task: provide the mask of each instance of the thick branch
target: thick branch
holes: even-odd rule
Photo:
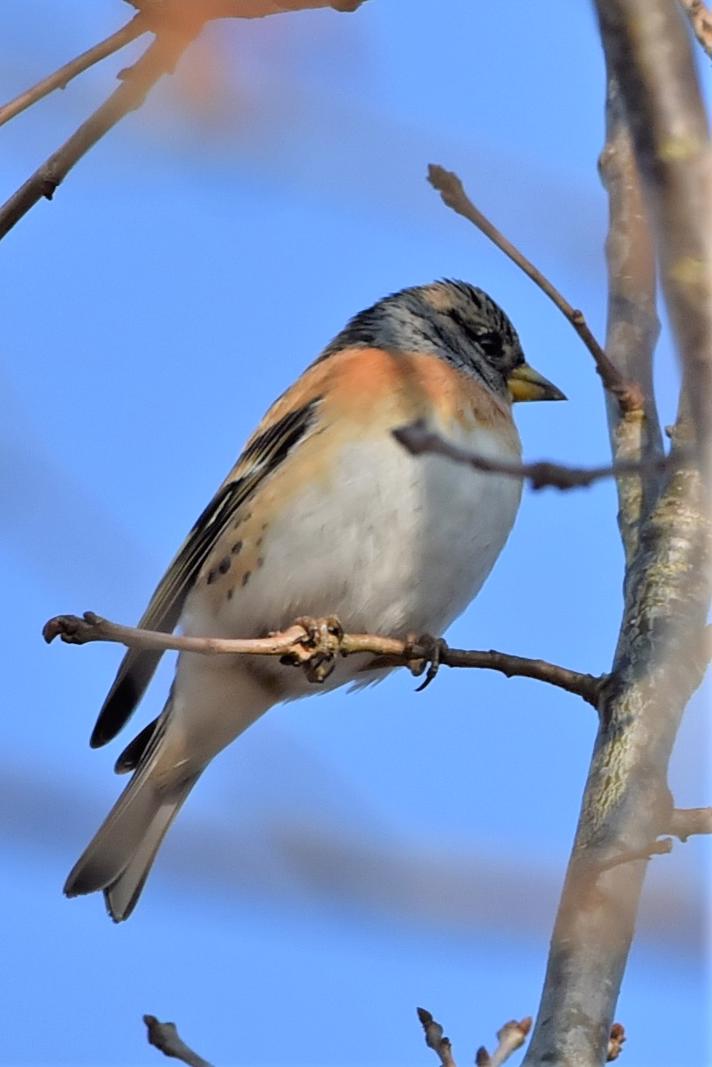
[[[705,473],[712,471],[712,225],[712,145],[709,139],[705,109],[697,79],[691,43],[680,8],[668,0],[596,0],[608,67],[619,84],[654,227],[663,288],[682,365],[695,436],[702,449]]]
[[[612,454],[615,462],[653,461],[662,455],[662,437],[655,404],[653,384],[653,355],[659,330],[656,308],[656,280],[655,255],[638,170],[616,79],[610,73],[607,80],[606,119],[606,142],[600,158],[600,173],[608,194],[609,222],[606,249],[608,276],[608,316],[606,342],[607,355],[622,375],[637,382],[643,394],[643,407],[639,413],[622,416],[618,405],[607,395],[607,415]],[[637,477],[617,480],[619,507],[618,522],[627,562],[631,562],[637,549],[640,524],[654,506],[661,486],[660,474],[653,463]]]
[[[265,638],[237,639],[191,637],[123,627],[87,611],[83,617],[69,615],[53,617],[43,628],[43,636],[48,643],[58,636],[66,643],[81,644],[97,641],[118,643],[134,648],[196,652],[202,654],[242,654],[279,656],[308,668],[316,661],[320,669],[310,677],[314,681],[324,681],[336,656],[369,653],[378,658],[375,666],[420,668],[432,655],[431,644],[374,635],[341,633],[331,622],[306,626],[298,624],[284,631]],[[439,663],[452,667],[492,669],[511,677],[520,676],[542,681],[577,695],[595,707],[602,679],[540,660],[516,656],[492,650],[482,651],[451,649],[444,646],[439,653]]]
[[[562,490],[589,486],[595,482],[609,477],[626,478],[640,475],[641,471],[660,473],[682,462],[681,457],[652,457],[646,460],[622,461],[616,464],[590,468],[575,468],[544,461],[525,463],[508,462],[473,453],[447,441],[438,434],[428,430],[423,422],[419,421],[408,426],[391,431],[397,440],[410,452],[416,456],[424,453],[439,454],[483,472],[500,474],[504,476],[528,480],[535,491],[549,486]]]
[[[671,805],[666,779],[668,763],[684,707],[701,681],[706,665],[699,649],[710,601],[710,530],[704,473],[691,467],[668,471],[660,496],[640,526],[637,548],[626,570],[625,606],[613,668],[601,691],[600,722],[574,846],[553,935],[541,1004],[525,1067],[598,1067],[610,1050],[609,1029],[631,943],[651,844],[670,825]],[[712,330],[710,155],[691,53],[679,10],[667,0],[596,0],[611,74],[620,85],[640,171],[645,179],[658,258],[683,365],[701,460],[705,466],[709,421]],[[673,441],[673,454],[685,443],[684,423],[678,422]]]
[[[144,15],[139,13],[123,27],[61,67],[4,105],[0,107],[0,127],[2,125],[58,88],[64,89],[71,80],[84,71],[120,49],[150,29],[149,25]]]
[[[211,1067],[211,1065],[186,1045],[179,1036],[175,1024],[171,1022],[162,1023],[154,1016],[147,1014],[142,1017],[147,1029],[147,1038],[150,1044],[157,1048],[168,1057],[177,1059],[191,1067]]]
[[[598,1067],[605,1057],[613,1013],[631,942],[651,843],[662,833],[670,831],[670,796],[666,784],[667,766],[684,706],[701,681],[706,667],[699,648],[709,603],[710,536],[699,475],[691,469],[669,473],[668,483],[640,533],[640,546],[627,575],[625,608],[612,673],[601,688],[600,723],[577,832],[552,941],[544,990],[535,1030],[525,1060],[526,1067]]]
[[[469,199],[458,176],[438,165],[431,164],[428,169],[428,179],[441,196],[445,204],[470,221],[534,281],[564,315],[574,328],[592,356],[605,388],[614,396],[623,412],[638,411],[642,408],[642,396],[636,383],[625,379],[612,363],[593,335],[581,311],[573,307],[548,279],[524,256],[522,252],[503,235]]]

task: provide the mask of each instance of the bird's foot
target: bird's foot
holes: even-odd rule
[[[301,626],[305,632],[296,649],[281,658],[282,663],[301,666],[308,680],[314,683],[321,684],[327,679],[334,669],[337,654],[340,653],[344,630],[337,616],[317,618],[307,616],[296,619],[295,624]]]
[[[447,644],[443,638],[436,638],[428,634],[417,636],[409,634],[406,639],[405,654],[408,658],[408,668],[415,677],[420,677],[425,671],[425,677],[422,683],[416,688],[416,692],[421,692],[426,689],[435,678],[438,672],[443,653],[447,651]]]

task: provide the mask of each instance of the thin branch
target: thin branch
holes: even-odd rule
[[[397,440],[411,453],[415,455],[426,453],[442,455],[483,472],[500,474],[509,477],[528,480],[535,491],[549,486],[562,490],[589,486],[596,481],[611,477],[621,477],[638,475],[643,471],[651,470],[661,472],[668,470],[674,465],[681,465],[684,457],[654,457],[639,461],[622,461],[616,464],[590,468],[575,468],[544,461],[521,463],[499,460],[473,453],[447,441],[436,433],[427,429],[422,420],[391,431]]]
[[[120,29],[73,59],[4,105],[0,107],[0,127],[56,89],[64,89],[68,83],[81,73],[110,55],[118,51],[150,29],[145,14],[139,13]]]
[[[433,1017],[430,1012],[422,1008],[417,1008],[417,1014],[424,1031],[426,1045],[434,1051],[439,1058],[441,1067],[457,1067],[452,1055],[451,1041],[445,1035],[442,1027]]]
[[[693,32],[698,42],[708,57],[712,60],[712,12],[702,0],[679,0],[689,20]]]
[[[523,254],[519,249],[502,234],[472,202],[467,195],[460,179],[454,172],[448,171],[439,165],[431,164],[428,168],[428,180],[439,193],[447,206],[471,222],[519,267],[546,294],[569,321],[593,357],[596,367],[605,387],[617,400],[622,412],[641,411],[643,399],[639,388],[635,382],[627,381],[609,359],[589,328],[582,312],[574,308],[549,280]]]
[[[83,617],[68,615],[54,617],[43,627],[43,636],[48,643],[57,637],[70,644],[84,644],[96,641],[119,643],[129,647],[166,651],[170,650],[196,652],[202,654],[242,654],[280,656],[289,662],[305,667],[310,681],[324,681],[337,656],[371,652],[377,658],[369,667],[419,666],[431,656],[431,642],[411,641],[366,634],[344,634],[328,619],[322,624],[297,625],[266,638],[234,639],[174,635],[120,626],[87,611]],[[491,669],[511,677],[520,676],[542,681],[575,694],[596,708],[602,678],[577,672],[542,660],[515,656],[493,650],[485,651],[450,649],[443,642],[439,654],[440,663],[449,667]]]
[[[365,0],[284,0],[281,9],[270,5],[263,11],[260,5],[239,0],[150,0],[129,0],[140,13],[128,26],[70,63],[6,106],[5,121],[59,85],[66,84],[68,70],[72,77],[86,67],[114,51],[140,32],[150,28],[156,35],[155,40],[135,64],[120,74],[123,83],[75,132],[0,208],[0,241],[41,198],[51,199],[56,189],[76,163],[115,125],[130,112],[140,107],[151,89],[164,74],[172,73],[181,55],[207,22],[220,18],[258,17],[276,12],[328,6],[342,12],[354,12]]]
[[[664,832],[674,835],[684,842],[692,835],[712,834],[712,807],[702,807],[704,808],[674,809]]]
[[[186,1045],[179,1036],[175,1024],[171,1022],[162,1023],[154,1016],[147,1014],[142,1017],[147,1029],[147,1038],[149,1043],[161,1051],[168,1057],[177,1059],[191,1067],[212,1067],[209,1063]]]
[[[163,27],[151,44],[135,64],[122,73],[123,82],[110,96],[75,132],[65,143],[38,168],[35,172],[0,208],[0,240],[43,197],[51,199],[56,189],[79,159],[115,125],[130,112],[140,107],[149,91],[164,74],[171,73],[185,49],[201,28],[202,21],[193,19]]]
[[[504,1024],[497,1033],[498,1045],[494,1052],[490,1055],[484,1045],[478,1049],[475,1059],[476,1067],[499,1067],[524,1045],[532,1025],[532,1017],[526,1017],[519,1021],[511,1020]]]
[[[249,19],[266,17],[275,14],[327,7],[343,13],[351,13],[357,10],[366,0],[125,0],[134,8],[148,12],[170,8],[179,13],[190,9],[200,13],[200,17],[205,21],[232,18]]]

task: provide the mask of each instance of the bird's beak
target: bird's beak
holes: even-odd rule
[[[527,364],[523,363],[514,368],[510,373],[507,379],[508,389],[513,402],[552,400],[566,400],[566,396],[551,382],[540,374]]]

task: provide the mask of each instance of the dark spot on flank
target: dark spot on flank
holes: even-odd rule
[[[268,527],[268,523],[263,523],[261,529],[262,527],[262,531],[266,531],[267,527]]]
[[[232,554],[238,554],[241,550],[243,546],[243,540],[238,540],[232,547]]]
[[[232,599],[234,593],[234,589],[230,588],[227,592],[227,599],[230,600]]]
[[[262,545],[263,541],[263,537],[261,536],[256,540],[255,544],[258,548]]]
[[[256,566],[257,568],[261,568],[264,564],[264,557],[258,557],[256,561]]]
[[[221,574],[225,574],[229,571],[231,564],[230,557],[226,556],[219,562],[218,569]]]
[[[213,568],[209,572],[206,580],[208,585],[214,581],[217,576],[217,569]]]
[[[243,587],[246,586],[246,585],[249,580],[251,572],[247,571],[243,574],[242,578],[241,583]]]

